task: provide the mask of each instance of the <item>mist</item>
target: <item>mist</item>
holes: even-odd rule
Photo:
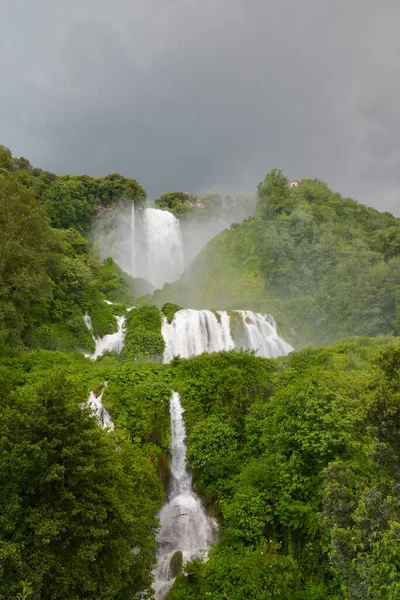
[[[91,236],[94,244],[98,249],[102,260],[111,257],[123,271],[132,277],[146,280],[153,290],[162,288],[164,284],[176,282],[209,241],[235,222],[239,223],[255,212],[256,200],[239,194],[235,199],[228,197],[223,200],[218,192],[210,192],[203,197],[197,197],[197,208],[179,219],[169,211],[158,209],[149,201],[145,208],[130,202],[122,202],[113,207],[100,210],[93,224]]]
[[[256,201],[255,197],[248,197],[240,194],[234,199],[228,196],[224,199],[216,192],[209,192],[205,195],[205,199],[212,193],[216,201],[211,211],[207,215],[197,214],[189,215],[187,218],[182,220],[181,226],[184,243],[185,255],[185,268],[190,266],[191,264],[210,240],[224,230],[228,228],[234,223],[239,223],[253,214],[255,214],[256,208]]]

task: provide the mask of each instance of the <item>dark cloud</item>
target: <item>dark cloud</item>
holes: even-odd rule
[[[1,69],[0,122],[1,141],[11,147],[14,153],[29,157],[34,164],[58,172],[87,172],[95,175],[116,170],[138,179],[153,198],[165,190],[178,188],[200,193],[215,186],[225,192],[250,192],[270,168],[280,165],[290,177],[312,176],[323,179],[340,192],[400,216],[400,147],[400,72],[399,3],[394,0],[338,0],[242,0],[70,0],[34,2],[23,0],[0,7],[0,65]]]

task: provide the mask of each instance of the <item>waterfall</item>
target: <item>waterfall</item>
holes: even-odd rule
[[[93,237],[99,249],[101,258],[111,257],[123,270],[133,277],[147,280],[152,286],[161,287],[165,283],[178,280],[184,269],[184,257],[182,233],[179,221],[171,212],[153,208],[143,208],[135,206],[135,202],[128,203],[122,203],[114,209],[101,211],[93,226]]]
[[[154,585],[156,600],[163,600],[174,580],[174,576],[171,572],[171,560],[177,552],[181,552],[183,564],[195,558],[199,558],[204,550],[206,554],[208,546],[214,539],[217,526],[215,521],[207,517],[199,498],[193,493],[192,476],[186,465],[186,449],[185,440],[186,434],[183,416],[184,411],[181,405],[178,392],[173,392],[170,403],[171,433],[171,461],[170,465],[171,477],[170,490],[168,502],[162,508],[159,515],[161,526],[157,539],[157,566],[154,572],[155,583]]]
[[[104,388],[100,395],[96,397],[93,391],[91,391],[88,399],[88,403],[91,407],[98,418],[102,427],[103,428],[107,428],[114,429],[114,425],[108,412],[105,408],[102,403],[102,397],[104,392]],[[107,386],[107,381],[104,385]]]
[[[152,208],[147,208],[138,212],[140,216],[135,218],[135,212],[132,208],[131,220],[132,250],[132,263],[131,276],[144,278],[156,287],[162,287],[163,283],[176,281],[184,270],[184,263],[183,244],[179,220],[170,212]]]
[[[258,313],[254,313],[250,311],[236,311],[237,314],[241,315],[245,333],[243,343],[240,347],[256,350],[259,355],[268,358],[274,358],[287,354],[293,350],[292,346],[289,344],[278,335],[276,324],[272,316]]]
[[[126,318],[123,316],[115,316],[117,323],[118,331],[112,334],[108,334],[100,338],[95,338],[93,334],[93,330],[90,316],[86,313],[84,316],[84,321],[87,327],[92,334],[93,339],[95,343],[95,352],[92,354],[85,354],[85,356],[94,360],[98,357],[103,355],[106,352],[119,352],[123,349],[125,335],[124,330],[124,326]]]
[[[185,358],[205,352],[209,353],[238,348],[255,350],[259,356],[272,358],[287,354],[294,349],[278,335],[275,322],[271,316],[249,311],[228,311],[217,311],[185,309],[176,312],[173,320],[170,324],[164,319],[162,331],[166,346],[164,354],[164,363],[168,363],[173,357],[178,355]]]
[[[134,274],[136,262],[136,249],[135,226],[135,205],[133,201],[131,206],[130,225],[130,233],[131,255],[131,264],[130,273],[133,278]]]

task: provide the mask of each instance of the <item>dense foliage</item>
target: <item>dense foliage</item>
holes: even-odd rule
[[[0,145],[0,168],[4,174],[12,173],[24,187],[29,189],[35,197],[44,204],[52,226],[58,228],[67,228],[74,227],[83,233],[88,231],[92,218],[101,207],[110,207],[121,201],[134,199],[138,205],[143,204],[146,198],[146,193],[136,180],[126,178],[118,173],[114,173],[101,177],[91,177],[87,175],[68,175],[60,176],[32,167],[29,161],[23,157],[17,158],[12,156],[10,149]]]
[[[149,305],[144,305],[140,307],[131,309],[128,314],[126,330],[125,347],[123,353],[124,357],[130,360],[147,360],[160,361],[164,352],[165,344],[161,331],[162,319],[161,312],[157,307]]]
[[[169,431],[168,401],[172,389],[179,390],[184,404],[189,446],[188,455],[198,489],[210,510],[220,521],[219,541],[211,551],[208,562],[195,561],[187,566],[168,595],[169,600],[243,599],[247,598],[308,600],[393,599],[398,597],[400,502],[398,487],[400,388],[400,347],[397,340],[383,339],[374,342],[366,338],[351,340],[326,349],[306,350],[278,360],[263,359],[246,352],[231,352],[174,360],[171,365],[139,364],[106,357],[93,363],[81,356],[54,352],[26,353],[0,363],[2,440],[0,462],[2,505],[7,507],[0,520],[0,563],[3,598],[14,597],[25,580],[45,598],[129,598],[148,585],[153,558],[155,515],[160,504],[160,486],[154,474],[167,484]],[[101,389],[107,379],[104,402],[118,428],[116,434],[102,432],[82,404],[90,389]],[[141,549],[139,555],[128,551],[129,543]]]
[[[156,207],[163,210],[167,210],[184,221],[183,223],[200,222],[211,217],[216,218],[226,217],[228,214],[233,217],[231,221],[236,220],[240,221],[246,216],[253,213],[255,209],[255,203],[253,198],[240,194],[235,199],[227,195],[224,200],[217,190],[210,190],[202,196],[190,194],[182,191],[173,191],[164,193],[154,201]]]
[[[183,215],[189,211],[195,206],[196,202],[196,197],[190,196],[187,192],[179,191],[169,192],[163,193],[160,197],[156,199],[154,203],[156,207],[171,212],[176,216],[179,217]]]
[[[272,313],[277,320],[284,334],[296,348],[307,344],[327,344],[349,335],[398,335],[400,331],[400,221],[388,213],[381,213],[331,191],[326,184],[317,180],[303,179],[298,188],[289,188],[287,179],[280,171],[272,171],[258,187],[258,214],[224,232],[212,240],[178,282],[155,294],[154,299],[159,305],[167,301],[199,308],[240,308]]]
[[[171,303],[167,303],[162,306],[161,310],[163,314],[166,318],[169,324],[173,321],[175,314],[177,311],[182,310],[182,307],[178,305]]]
[[[167,600],[326,600],[395,600],[400,598],[400,442],[400,344],[393,336],[400,333],[400,220],[340,197],[319,180],[304,180],[294,189],[281,171],[273,170],[258,187],[257,214],[214,239],[177,284],[167,285],[153,297],[161,309],[136,296],[150,292],[145,282],[132,279],[109,258],[102,262],[86,236],[94,215],[105,214],[120,200],[144,202],[145,194],[136,181],[114,174],[105,177],[59,176],[32,167],[25,158],[15,158],[7,148],[0,146],[0,533],[0,598],[32,600],[119,600],[150,597],[158,513],[168,482],[168,451],[170,440],[169,400],[172,390],[180,391],[188,434],[188,458],[199,494],[220,524],[219,538],[206,560],[195,560],[185,566],[168,595]],[[161,364],[165,345],[161,332],[163,317],[170,323],[181,306],[254,309],[274,313],[286,336],[298,347],[310,342],[326,344],[353,334],[379,337],[347,338],[329,347],[303,350],[277,360],[266,360],[247,352],[225,352]],[[155,204],[186,218],[188,236],[195,232],[198,222],[226,211],[243,216],[251,204],[250,198],[222,198],[216,191],[197,198],[182,192],[167,192]],[[94,338],[116,331],[115,315],[126,315],[126,338],[123,353],[90,361],[82,352],[94,350]],[[90,391],[100,394],[117,428],[104,432],[86,403]],[[230,310],[232,337],[242,337],[243,322]],[[181,556],[177,552],[173,569],[181,572]],[[85,326],[84,314],[91,316],[92,332]]]
[[[133,279],[128,275],[109,257],[104,260],[101,266],[100,275],[100,282],[101,290],[108,299],[113,302],[126,304],[130,304],[138,297],[148,292],[150,290],[144,281],[137,278]]]

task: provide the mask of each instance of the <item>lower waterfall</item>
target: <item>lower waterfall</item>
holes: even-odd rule
[[[117,323],[117,332],[98,338],[94,337],[91,319],[89,315],[85,313],[84,317],[84,321],[87,327],[92,334],[93,339],[95,343],[95,352],[92,354],[85,354],[85,356],[94,360],[106,352],[121,352],[124,345],[124,341],[125,335],[124,330],[124,326],[126,319],[124,316],[115,316]]]
[[[92,409],[94,413],[98,418],[103,429],[107,428],[114,429],[114,423],[113,423],[110,415],[102,403],[102,397],[104,392],[104,388],[100,395],[96,397],[95,392],[91,391],[87,402]],[[107,387],[107,381],[104,386]]]
[[[238,348],[255,350],[261,357],[272,358],[288,354],[294,349],[278,335],[275,322],[272,316],[248,311],[219,311],[184,309],[176,312],[171,323],[164,319],[162,331],[165,342],[164,363],[168,363],[173,357],[178,355],[185,358],[205,352],[209,353]]]
[[[173,583],[175,578],[171,570],[171,560],[177,552],[181,552],[183,564],[201,555],[202,551],[207,552],[208,545],[213,542],[217,526],[216,522],[208,517],[199,499],[194,493],[192,483],[192,476],[186,465],[186,449],[185,440],[186,434],[180,397],[177,392],[173,392],[170,403],[171,429],[171,462],[170,466],[171,478],[168,500],[161,510],[159,516],[161,524],[161,529],[157,537],[158,550],[157,555],[157,566],[154,572],[155,582],[154,586],[156,600],[163,600]]]

